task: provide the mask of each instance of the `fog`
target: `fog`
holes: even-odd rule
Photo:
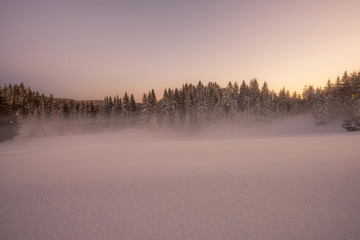
[[[333,121],[326,125],[316,126],[311,118],[304,115],[271,123],[257,123],[246,125],[214,125],[198,128],[185,129],[177,128],[142,129],[136,128],[120,129],[108,128],[92,129],[88,123],[68,127],[64,132],[63,123],[48,123],[35,126],[31,123],[25,123],[16,139],[0,144],[0,239],[360,239],[360,165],[359,132],[348,133],[341,126],[341,122]]]
[[[271,137],[315,134],[344,133],[345,129],[341,127],[342,121],[338,119],[332,119],[328,124],[320,125],[316,125],[313,117],[307,114],[298,116],[279,119],[271,121],[260,120],[256,121],[250,118],[248,120],[240,119],[226,119],[216,122],[204,122],[196,124],[175,124],[163,125],[161,124],[154,126],[147,124],[142,125],[138,123],[124,125],[120,125],[113,123],[107,119],[85,119],[81,120],[77,119],[51,120],[29,120],[22,122],[18,128],[17,140],[31,137],[45,137],[77,135],[88,134],[112,134],[105,136],[110,139],[114,133],[116,141],[135,139],[143,139],[150,136],[152,141],[157,138],[171,137],[178,140],[185,138],[186,140],[200,138],[236,138]]]

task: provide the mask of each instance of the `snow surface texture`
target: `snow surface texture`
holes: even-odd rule
[[[128,130],[116,133],[36,138],[20,138],[0,144],[0,239],[199,239],[360,239],[360,133],[346,133],[338,123],[316,127],[311,120],[298,118],[260,127],[230,131],[222,130],[199,133],[181,137],[171,133],[159,133]]]

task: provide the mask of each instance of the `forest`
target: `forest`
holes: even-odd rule
[[[270,122],[277,119],[302,114],[313,114],[315,124],[326,124],[329,120],[339,118],[343,119],[343,127],[350,132],[360,130],[360,72],[345,73],[341,77],[337,77],[335,82],[328,81],[326,85],[315,89],[312,85],[305,86],[302,93],[290,92],[283,87],[279,92],[269,89],[267,82],[260,86],[257,79],[251,79],[249,83],[242,81],[241,85],[229,82],[226,87],[221,87],[215,82],[210,82],[205,86],[200,80],[197,85],[191,84],[185,84],[179,89],[165,89],[161,98],[157,97],[153,89],[143,95],[141,103],[136,103],[133,95],[126,92],[123,97],[115,96],[106,96],[103,101],[83,101],[60,99],[45,95],[33,90],[22,83],[5,85],[0,88],[0,125],[2,140],[13,137],[25,122],[32,122],[38,125],[32,131],[33,136],[41,135],[40,124],[46,121],[65,120],[61,125],[61,135],[74,131],[74,125],[78,131],[101,129],[124,128],[138,126],[153,128],[170,127],[199,127],[211,123],[248,124],[254,122]]]

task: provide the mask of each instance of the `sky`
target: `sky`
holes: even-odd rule
[[[360,23],[360,0],[304,0],[284,1],[280,0],[196,1],[156,1],[150,0],[130,1],[70,1],[34,0],[30,1],[0,0],[0,85],[23,82],[34,90],[59,97],[83,100],[92,99],[103,99],[104,96],[128,93],[133,93],[139,102],[142,94],[154,88],[160,98],[165,88],[181,87],[185,82],[196,84],[200,80],[204,83],[215,81],[225,88],[229,81],[241,83],[256,77],[261,85],[265,80],[271,89],[278,91],[284,86],[291,91],[301,91],[305,85],[324,86],[328,79],[333,81],[346,70],[350,72],[360,70]]]

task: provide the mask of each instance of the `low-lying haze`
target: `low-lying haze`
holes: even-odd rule
[[[225,129],[214,128],[210,130],[180,135],[174,131],[163,131],[159,132],[131,129],[114,132],[59,136],[35,137],[18,136],[15,140],[0,143],[0,239],[7,239],[231,239],[358,239],[360,235],[360,193],[359,133],[347,133],[336,121],[324,126],[315,126],[311,118],[297,117],[262,126],[254,125],[249,128]]]

